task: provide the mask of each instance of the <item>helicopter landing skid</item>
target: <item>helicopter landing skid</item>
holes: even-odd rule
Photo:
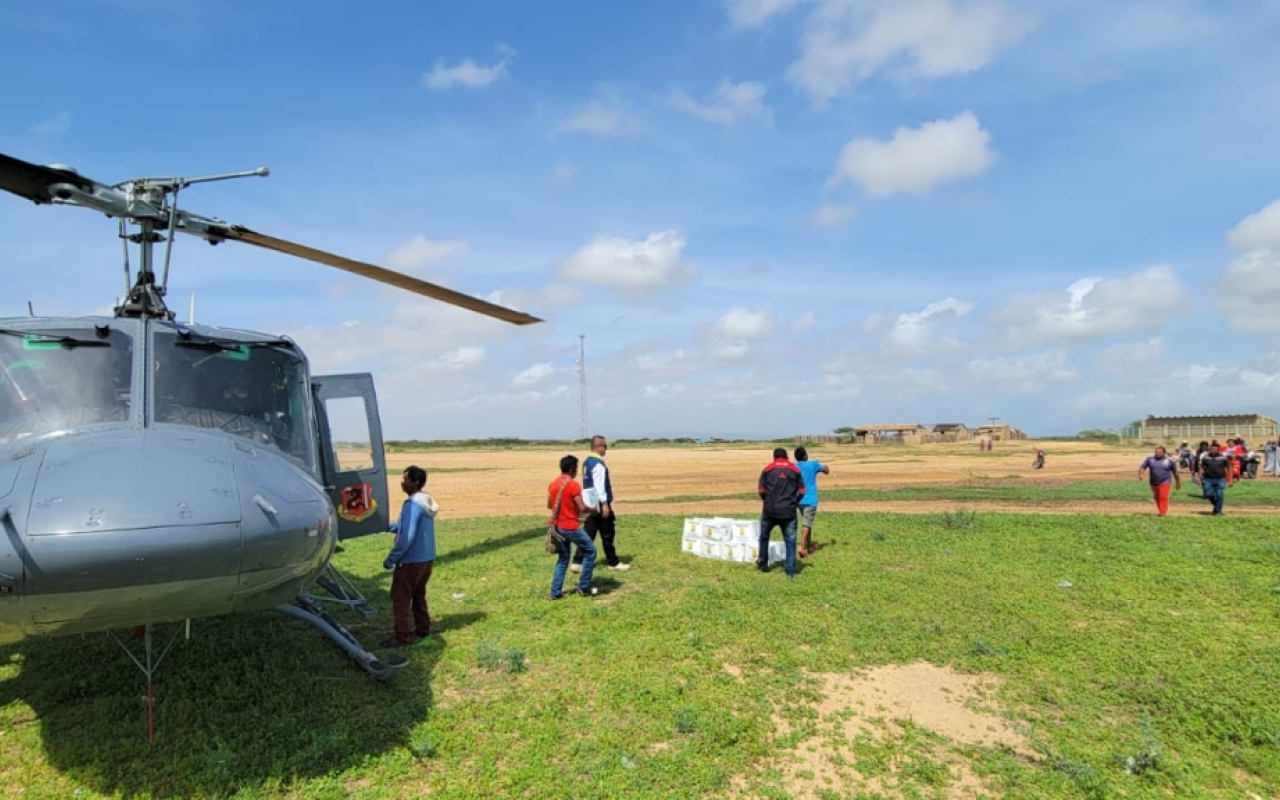
[[[367,672],[382,681],[390,680],[397,672],[408,664],[408,659],[404,655],[394,654],[381,658],[364,649],[352,634],[324,610],[315,597],[308,595],[300,595],[293,605],[285,604],[276,606],[277,610],[307,622],[316,627],[341,648]]]
[[[373,619],[377,614],[376,609],[369,605],[366,599],[344,575],[330,563],[325,568],[318,578],[316,582],[334,597],[310,596],[313,600],[340,604],[357,613],[365,619]]]

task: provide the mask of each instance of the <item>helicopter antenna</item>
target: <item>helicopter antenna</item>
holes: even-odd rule
[[[32,301],[28,300],[28,306],[29,316],[34,317],[36,316],[34,312],[33,305]]]
[[[193,291],[190,298],[189,314],[188,325],[194,325],[195,315],[195,292]]]

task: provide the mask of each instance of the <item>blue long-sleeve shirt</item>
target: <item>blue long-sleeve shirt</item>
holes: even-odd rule
[[[389,527],[395,535],[395,541],[392,549],[384,562],[384,567],[390,569],[400,564],[410,564],[434,561],[436,556],[436,542],[434,526],[434,511],[430,496],[420,491],[406,499],[402,507],[400,519]]]

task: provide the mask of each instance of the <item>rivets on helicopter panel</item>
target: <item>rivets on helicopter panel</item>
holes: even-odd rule
[[[63,502],[63,498],[59,496],[55,496],[55,497],[43,499],[35,503],[35,508],[41,510],[46,510],[59,503]]]
[[[190,519],[193,515],[190,505],[184,501],[178,502],[179,515],[181,519]]]
[[[212,494],[226,498],[230,498],[235,496],[235,492],[232,490],[224,488],[214,488],[210,490]]]
[[[97,508],[90,508],[88,518],[86,525],[90,527],[96,527],[102,525],[102,518],[105,513],[103,509]]]
[[[23,448],[13,453],[11,457],[11,461],[15,461],[23,459],[35,453],[37,449],[33,446],[28,446],[30,447]]]

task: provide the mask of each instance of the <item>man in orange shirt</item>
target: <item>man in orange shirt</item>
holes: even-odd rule
[[[551,586],[550,599],[557,600],[563,597],[562,587],[570,561],[572,549],[575,545],[583,556],[582,568],[576,592],[579,596],[588,597],[594,596],[598,590],[590,584],[596,559],[596,549],[592,540],[581,527],[580,518],[587,513],[580,484],[575,480],[579,463],[576,456],[566,454],[560,461],[561,475],[551,482],[548,488],[547,508],[552,510],[553,523],[563,538],[558,544],[556,565]]]

